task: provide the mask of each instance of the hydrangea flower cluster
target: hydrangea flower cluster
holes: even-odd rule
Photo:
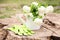
[[[38,24],[41,24],[43,19],[45,15],[45,14],[50,13],[52,13],[54,10],[53,6],[45,6],[47,5],[44,6],[43,4],[35,2],[32,2],[30,7],[26,5],[24,6],[23,7],[23,11],[28,15],[33,18],[33,21]]]

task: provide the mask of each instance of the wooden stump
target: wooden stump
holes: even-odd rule
[[[53,26],[55,28],[60,29],[60,14],[47,14],[43,22],[48,25],[51,26]]]
[[[0,40],[5,40],[5,38],[6,38],[8,33],[7,30],[3,29],[4,26],[7,26],[7,24],[4,24],[0,23]]]
[[[0,23],[0,28],[4,28],[2,27],[7,26],[7,24],[4,24]]]
[[[0,29],[0,40],[5,40],[5,38],[6,38],[8,33],[7,32],[6,30],[2,29]]]
[[[6,40],[50,40],[50,35],[51,37],[52,32],[48,30],[43,27],[39,30],[35,31],[34,32],[36,33],[31,36],[21,36],[17,35],[10,31],[9,32],[7,37]]]
[[[60,14],[48,14],[45,18],[43,22],[45,23],[43,24],[45,28],[46,28],[53,32],[52,37],[51,35],[52,40],[60,40]]]

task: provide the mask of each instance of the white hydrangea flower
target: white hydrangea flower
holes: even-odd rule
[[[27,15],[31,17],[33,17],[32,13],[28,13]]]
[[[33,17],[32,13],[29,13],[29,16]]]
[[[45,17],[43,13],[41,13],[38,15],[43,17],[40,19],[44,19],[44,17]]]
[[[44,21],[42,19],[36,18],[34,21],[36,24],[41,25],[41,23]]]
[[[31,3],[37,6],[39,4],[37,2],[33,2]]]
[[[39,14],[44,13],[46,8],[44,6],[40,6],[42,7],[38,8]]]
[[[54,10],[53,6],[48,6],[45,11],[45,13],[52,13]]]
[[[23,11],[26,12],[30,12],[30,7],[26,6],[23,6]]]
[[[43,16],[44,18],[45,9],[47,9],[43,6],[42,5],[39,9],[38,7],[39,16]]]

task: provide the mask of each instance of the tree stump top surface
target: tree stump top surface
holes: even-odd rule
[[[39,40],[37,39],[41,40],[39,39],[43,38],[41,39],[49,37],[53,34],[52,33],[51,31],[46,29],[47,28],[41,27],[41,29],[34,31],[36,33],[31,36],[23,36],[17,35],[11,31],[9,31],[9,33],[7,37],[7,40],[9,40],[9,36],[11,40],[12,39],[13,40],[14,37],[14,39],[15,40],[15,38],[18,39],[29,39],[27,40],[31,39],[34,40],[32,39]]]
[[[34,31],[35,32],[35,34],[33,34],[32,36],[19,36],[19,35],[15,35],[13,32],[9,31],[9,33],[7,37],[7,39],[10,36],[11,38],[33,38],[33,39],[39,39],[44,37],[48,37],[52,35],[53,32],[43,27],[42,25],[41,28],[39,30]],[[13,17],[13,18],[0,19],[0,21],[1,23],[4,23],[9,25],[12,25],[12,24],[19,24],[20,25],[21,24],[20,21],[17,20],[16,18]],[[60,14],[59,14],[59,17],[57,15],[54,14],[51,14],[46,16],[49,20],[55,23],[55,21],[57,21],[57,19],[58,19],[58,21],[60,22]],[[47,17],[47,16],[49,16],[49,17]],[[7,26],[8,28],[9,26]],[[56,18],[58,18],[56,19]],[[52,19],[52,20],[51,20]],[[58,23],[58,22],[57,23]]]

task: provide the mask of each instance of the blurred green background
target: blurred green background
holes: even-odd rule
[[[49,5],[55,6],[53,7],[55,8],[54,13],[60,13],[60,0],[0,0],[0,18],[2,18],[11,17],[11,16],[16,14],[17,13],[24,13],[22,11],[22,7],[25,5],[29,5],[33,2],[36,2],[40,3],[38,2],[47,3]]]

